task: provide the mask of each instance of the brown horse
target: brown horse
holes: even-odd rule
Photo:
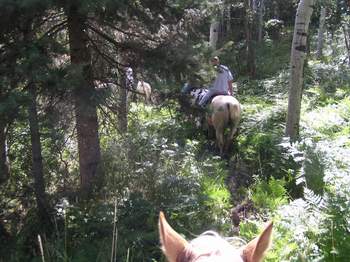
[[[272,233],[272,229],[273,225],[271,221],[261,234],[246,245],[240,249],[236,249],[225,240],[218,235],[217,233],[210,231],[201,235],[189,243],[173,229],[167,222],[163,213],[161,211],[159,218],[159,233],[163,251],[169,262],[251,262],[259,262],[263,259],[265,251],[268,249]]]

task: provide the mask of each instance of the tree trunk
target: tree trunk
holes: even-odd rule
[[[251,0],[251,6],[253,11],[256,12],[257,12],[258,6],[258,2],[257,4],[258,0]]]
[[[210,26],[210,40],[209,38],[210,47],[216,50],[217,46],[218,39],[219,37],[219,33],[220,23],[217,21],[213,21]]]
[[[348,58],[348,64],[350,67],[350,26],[348,25],[344,25],[343,28],[344,39],[347,50]]]
[[[119,130],[122,134],[127,132],[128,120],[128,91],[126,81],[125,71],[121,70],[120,69],[119,76],[119,82],[120,90],[118,110],[118,122]]]
[[[43,165],[41,144],[38,120],[37,108],[36,97],[37,97],[36,90],[36,86],[32,82],[29,86],[30,104],[28,110],[28,115],[30,131],[31,140],[32,158],[32,174],[34,181],[34,190],[36,198],[38,209],[39,217],[43,223],[48,223],[50,215],[49,206],[47,199],[45,188],[45,184],[43,170]]]
[[[261,43],[263,39],[263,35],[264,21],[264,0],[260,0],[260,3],[258,11],[258,42]]]
[[[6,123],[0,119],[0,184],[6,181],[9,177],[9,162],[7,156],[6,136]]]
[[[291,55],[290,70],[289,95],[286,128],[285,132],[286,136],[290,137],[292,141],[298,137],[299,133],[299,125],[300,119],[301,103],[303,83],[303,72],[304,62],[306,57],[307,47],[307,39],[308,31],[310,20],[312,13],[314,0],[301,0],[299,3],[296,16],[293,39],[292,44]]]
[[[318,38],[317,45],[317,58],[319,59],[322,57],[323,53],[324,34],[324,27],[326,15],[326,8],[324,7],[322,7],[321,10],[319,22]]]
[[[8,120],[6,118],[6,112],[2,112],[0,115],[0,184],[5,182],[9,177],[10,172],[9,167],[9,163],[7,155],[6,133],[6,132],[8,124]],[[6,99],[5,95],[4,95],[2,90],[0,90],[0,104],[7,100]]]
[[[273,7],[273,18],[278,19],[279,19],[280,15],[279,15],[278,0],[273,0],[272,9]]]
[[[76,68],[81,70],[80,82],[75,87],[75,108],[78,146],[81,187],[84,197],[88,197],[98,177],[98,170],[100,162],[100,148],[98,130],[98,124],[96,104],[94,97],[95,91],[92,72],[91,61],[91,55],[88,47],[88,43],[86,23],[86,16],[78,12],[78,7],[72,3],[67,13],[68,19],[68,27],[70,51],[71,62]]]
[[[31,171],[33,179],[34,185],[34,191],[36,199],[39,219],[44,226],[45,230],[51,230],[50,208],[46,193],[45,187],[45,183],[43,167],[42,150],[40,138],[39,123],[38,119],[37,106],[37,86],[33,83],[32,78],[34,77],[35,71],[31,70],[27,72],[29,101],[28,110],[28,118],[30,133],[31,142],[32,162]],[[27,19],[29,20],[25,21],[23,33],[24,38],[24,42],[28,45],[26,51],[29,52],[31,51],[31,46],[33,42],[34,38],[33,23],[32,19]]]
[[[225,7],[225,12],[226,16],[225,14],[226,20],[226,28],[227,36],[230,37],[231,35],[231,30],[232,32],[231,25],[231,4],[228,3]]]
[[[246,43],[247,67],[248,73],[251,78],[255,78],[256,74],[256,70],[255,51],[253,45],[252,33],[253,15],[249,0],[244,0],[244,5],[246,14],[245,17],[245,23]]]

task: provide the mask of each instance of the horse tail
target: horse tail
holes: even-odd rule
[[[235,104],[229,103],[227,103],[227,108],[229,117],[228,118],[228,125],[232,125],[236,123],[236,122],[240,120],[240,115],[241,109],[239,104],[233,103]]]
[[[237,131],[238,126],[240,121],[241,115],[241,108],[239,103],[227,103],[227,107],[229,116],[228,123],[228,128],[229,126],[231,130],[228,139],[231,140],[232,140],[234,136]]]
[[[228,117],[227,121],[227,125],[230,126],[232,125],[231,110],[230,111],[231,104],[229,103],[226,104],[227,108],[227,119]]]

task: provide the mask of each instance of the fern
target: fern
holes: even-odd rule
[[[308,188],[304,188],[304,197],[306,205],[306,210],[311,213],[321,213],[322,211],[322,209],[324,209],[326,205],[326,200],[322,196],[317,194],[313,191]]]
[[[251,189],[250,194],[250,198],[253,202],[256,207],[260,207],[265,208],[272,212],[282,205],[286,204],[288,201],[287,194],[286,190],[284,186],[286,181],[277,179],[271,177],[268,182],[259,180],[255,183]]]

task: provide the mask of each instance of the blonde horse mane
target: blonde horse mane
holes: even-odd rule
[[[169,225],[165,218],[164,214],[161,211],[159,218],[159,233],[163,251],[169,262],[198,262],[202,261],[211,262],[215,262],[219,261],[224,262],[259,262],[263,259],[265,252],[269,247],[271,239],[273,223],[271,222],[268,224],[260,235],[239,249],[234,247],[216,233],[212,231],[206,232],[193,240],[188,242]]]

